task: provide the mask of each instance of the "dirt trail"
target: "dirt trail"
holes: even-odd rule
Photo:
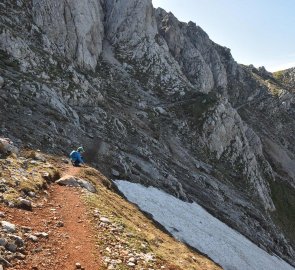
[[[66,165],[66,166],[60,168],[61,174],[63,176],[68,175],[75,176],[81,171],[82,167],[75,167],[70,165]]]
[[[49,234],[48,239],[39,237],[38,242],[29,241],[25,241],[29,244],[26,248],[29,252],[24,261],[20,261],[19,264],[8,269],[35,270],[56,270],[75,270],[75,263],[80,263],[85,269],[92,270],[103,269],[101,265],[99,252],[95,242],[95,236],[94,227],[87,215],[87,210],[80,198],[81,193],[81,189],[64,187],[54,184],[49,188],[47,197],[43,198],[39,204],[34,208],[32,212],[15,209],[0,207],[6,214],[8,220],[20,226],[26,226],[32,228],[32,234],[36,232],[44,232]],[[80,168],[68,167],[63,170],[62,175],[75,175],[79,173]]]

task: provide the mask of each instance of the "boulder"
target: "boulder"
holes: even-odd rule
[[[85,180],[72,176],[68,176],[70,175],[66,176],[65,176],[56,181],[57,184],[64,186],[79,187],[87,189],[89,192],[96,193],[96,189],[93,184],[92,184]]]
[[[20,197],[19,199],[18,197],[18,201],[17,203],[18,207],[22,209],[31,211],[32,209],[32,203],[31,201]]]
[[[10,139],[6,138],[0,138],[0,154],[4,154],[5,155],[10,154],[12,153],[17,155],[19,151],[17,147],[13,145],[13,143]]]
[[[25,243],[24,244],[24,240],[20,237],[21,236],[10,234],[7,235],[15,242],[13,243],[19,247],[23,247]]]
[[[9,251],[15,253],[17,250],[17,245],[15,245],[15,244],[11,242],[9,243],[4,247]]]

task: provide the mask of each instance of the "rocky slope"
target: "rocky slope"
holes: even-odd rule
[[[283,85],[282,87],[286,88],[291,91],[294,92],[295,86],[295,68],[291,68],[289,69],[276,72],[273,74],[276,79]]]
[[[0,67],[2,80],[0,80],[0,113],[1,133],[22,145],[28,145],[57,153],[66,153],[73,147],[82,144],[88,149],[87,159],[112,177],[159,187],[186,201],[196,201],[217,217],[269,252],[275,253],[295,266],[295,236],[293,231],[295,204],[295,151],[294,94],[263,68],[258,69],[237,64],[232,57],[229,49],[214,43],[202,29],[194,23],[180,23],[172,14],[160,9],[153,8],[150,0],[70,1],[60,1],[34,0],[30,2],[17,0],[0,2]]]
[[[66,158],[58,157],[37,152],[27,150],[0,159],[1,174],[0,179],[1,194],[0,199],[0,269],[12,269],[17,270],[32,269],[36,270],[57,269],[71,270],[76,269],[157,269],[180,270],[188,269],[203,270],[207,269],[216,270],[222,269],[207,258],[178,241],[159,229],[155,223],[140,212],[138,208],[128,202],[114,191],[110,180],[93,168],[87,166],[81,167],[73,167]],[[0,147],[0,154],[5,153]]]

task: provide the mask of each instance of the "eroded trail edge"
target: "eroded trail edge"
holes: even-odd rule
[[[67,187],[63,187],[53,183],[49,188],[47,194],[36,206],[32,212],[11,208],[5,208],[1,206],[1,210],[6,213],[7,219],[20,226],[24,227],[28,232],[28,236],[30,240],[27,244],[30,252],[23,261],[18,261],[18,264],[8,269],[34,269],[38,270],[53,269],[63,269],[68,270],[76,268],[76,263],[81,264],[82,268],[94,270],[101,269],[99,257],[100,257],[98,249],[96,245],[94,227],[87,213],[87,209],[80,197],[84,191],[79,188]],[[63,175],[75,175],[79,173],[80,168],[69,168],[64,169]]]

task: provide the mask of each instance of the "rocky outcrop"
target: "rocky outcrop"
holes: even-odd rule
[[[157,33],[157,26],[154,14],[154,9],[152,5],[151,1],[141,0],[133,1],[115,0],[105,1],[106,19],[106,36],[109,41],[114,45],[121,45],[126,43],[130,46],[141,45],[142,41],[145,39],[152,41],[155,37]]]
[[[185,23],[180,23],[174,15],[166,12],[162,9],[158,8],[156,12],[156,15],[160,34],[164,37],[171,53],[178,62],[184,73],[190,81],[190,82],[196,86],[198,90],[207,93],[213,89],[218,87],[225,88],[227,85],[227,78],[226,69],[216,48],[218,45],[214,44],[203,30],[193,22]],[[232,61],[229,51],[230,50],[224,49],[225,53],[227,53],[228,60]]]
[[[209,118],[207,118],[203,126],[203,144],[209,148],[211,153],[214,153],[216,159],[222,161],[223,160],[230,165],[231,169],[236,171],[240,176],[244,176],[247,181],[255,187],[253,190],[261,199],[265,208],[272,211],[275,210],[268,182],[264,180],[261,171],[262,169],[259,164],[258,159],[263,159],[262,148],[262,144],[259,138],[252,129],[245,124],[237,112],[226,99],[223,102],[218,104],[212,111]],[[270,165],[266,162],[263,171],[271,171]]]
[[[54,51],[59,53],[76,62],[79,66],[87,68],[95,69],[100,55],[102,51],[102,42],[104,37],[103,18],[104,17],[100,1],[89,0],[85,1],[66,1],[68,0],[60,1],[35,0],[32,2],[33,8],[33,22],[41,29],[43,37],[44,47],[50,51]]]
[[[283,87],[285,87],[293,92],[294,92],[295,88],[295,68],[291,68],[289,69],[276,72],[274,72],[274,77],[280,82],[285,86]]]
[[[18,154],[19,151],[17,147],[12,144],[14,143],[7,138],[0,138],[0,155],[14,154]]]

